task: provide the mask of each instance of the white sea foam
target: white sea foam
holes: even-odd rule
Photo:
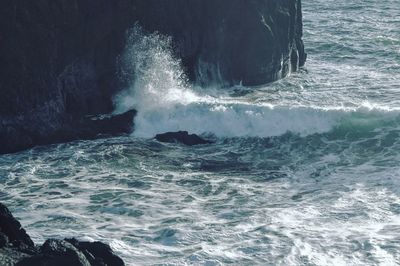
[[[255,102],[243,97],[230,97],[209,89],[199,89],[189,85],[179,60],[175,58],[172,52],[170,39],[157,33],[149,34],[144,34],[137,26],[131,33],[123,60],[125,67],[124,75],[131,75],[131,86],[116,97],[117,113],[133,108],[138,109],[138,114],[135,120],[135,127],[134,136],[150,138],[157,134],[171,131],[186,130],[196,134],[211,133],[218,137],[232,137],[253,136],[266,137],[282,135],[287,132],[291,132],[302,135],[327,132],[331,130],[342,123],[353,126],[369,124],[396,118],[400,110],[364,101],[349,107],[342,104],[333,106],[303,104],[299,102],[293,102],[288,105],[278,105],[265,102]]]

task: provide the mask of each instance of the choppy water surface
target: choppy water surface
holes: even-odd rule
[[[153,65],[150,72],[142,71],[143,79],[135,79],[145,91],[129,90],[118,99],[121,108],[134,102],[139,110],[136,133],[130,137],[78,142],[42,147],[12,155],[0,156],[0,200],[8,205],[38,244],[48,237],[71,237],[108,242],[130,265],[310,265],[400,265],[400,4],[395,0],[371,1],[303,1],[306,46],[309,54],[306,68],[286,79],[262,88],[250,89],[239,87],[224,90],[189,88],[180,79],[179,67],[164,48],[152,45],[155,36],[135,44],[135,49],[146,46],[146,56],[132,55],[134,61],[152,59]],[[194,147],[159,143],[149,138],[156,132],[183,129],[206,134],[216,140],[216,144]]]

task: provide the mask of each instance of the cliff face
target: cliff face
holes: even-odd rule
[[[123,85],[117,76],[117,58],[125,46],[126,31],[137,22],[148,32],[156,31],[172,36],[176,54],[181,58],[188,76],[193,82],[203,85],[213,83],[255,85],[267,83],[285,76],[304,64],[305,56],[302,39],[301,0],[168,0],[42,0],[38,1],[22,0],[4,0],[0,5],[0,117],[0,153],[17,151],[38,144],[56,142],[89,137],[79,131],[84,126],[85,116],[112,112],[112,97]],[[92,138],[100,131],[89,134]]]
[[[143,8],[145,16],[140,18],[141,25],[150,31],[157,31],[173,37],[176,47],[176,52],[182,59],[187,72],[192,81],[205,85],[212,83],[231,85],[242,83],[249,86],[264,84],[286,76],[291,71],[296,71],[298,67],[304,65],[305,59],[304,47],[301,39],[302,35],[302,17],[300,0],[219,0],[215,1],[193,0],[174,0],[172,5],[161,1],[147,1]]]

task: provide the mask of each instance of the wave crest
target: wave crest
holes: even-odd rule
[[[386,123],[399,122],[399,110],[393,110],[365,103],[356,108],[336,107],[325,108],[313,106],[303,106],[296,104],[292,106],[283,106],[252,102],[242,97],[228,97],[220,92],[207,94],[210,90],[190,86],[181,65],[180,61],[173,55],[171,38],[155,33],[146,35],[137,25],[130,34],[123,60],[125,68],[124,74],[130,79],[131,86],[115,97],[118,113],[134,108],[138,110],[138,114],[135,120],[134,136],[150,138],[159,133],[170,131],[186,130],[197,134],[210,133],[218,137],[266,137],[277,136],[290,132],[304,136],[317,133],[323,133],[335,129],[343,130],[372,129]]]

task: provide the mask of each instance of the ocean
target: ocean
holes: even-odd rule
[[[130,265],[400,265],[400,2],[396,0],[304,0],[303,4],[304,40],[308,58],[304,68],[284,79],[264,86],[249,89],[240,85],[228,88],[216,85],[205,88],[189,85],[179,62],[171,52],[169,37],[154,34],[146,35],[134,29],[123,60],[138,73],[132,80],[131,85],[115,97],[116,113],[133,107],[138,109],[134,133],[130,136],[36,147],[19,153],[0,156],[0,201],[7,204],[37,244],[48,238],[77,237],[82,240],[105,241]],[[184,130],[215,140],[214,144],[189,147],[179,144],[160,143],[153,139],[156,133]]]

